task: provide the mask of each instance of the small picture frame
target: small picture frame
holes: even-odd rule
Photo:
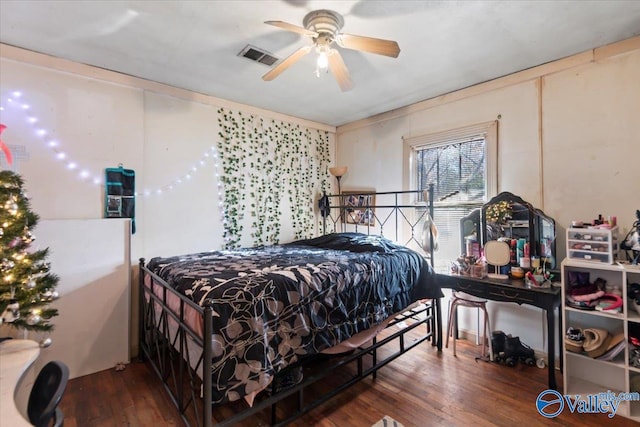
[[[343,215],[344,221],[349,224],[354,224],[375,227],[375,194],[369,193],[365,191],[344,191],[342,194],[343,200],[342,204],[345,206]]]

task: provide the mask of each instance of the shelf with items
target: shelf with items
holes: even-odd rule
[[[636,322],[640,322],[640,271],[629,271],[627,268],[627,278],[626,282],[627,290],[627,302],[629,309],[629,320],[632,320]]]
[[[617,316],[613,316],[593,311],[588,311],[566,308],[564,312],[565,332],[571,327],[582,332],[584,339],[579,345],[566,346],[565,358],[568,359],[574,356],[579,356],[595,362],[607,362],[624,367],[625,361],[627,357],[624,349],[618,348],[617,353],[612,350],[622,342],[626,342],[625,337],[625,325],[624,318]]]
[[[628,362],[629,368],[635,370],[640,373],[640,323],[633,321],[627,322],[627,335],[630,342],[629,345],[629,351]]]
[[[624,269],[617,265],[589,263],[567,259],[563,263],[562,280],[565,293],[563,300],[567,308],[572,308],[582,311],[591,311],[611,315],[618,315],[623,316],[626,312],[623,301],[626,292],[623,273]]]
[[[588,262],[598,262],[611,264],[615,262],[619,248],[618,237],[618,226],[610,228],[570,228],[566,230],[567,236],[567,257],[570,259],[580,260]]]
[[[569,327],[574,328],[565,338],[562,349],[565,362],[564,387],[565,394],[574,395],[582,395],[595,394],[610,391],[616,393],[640,393],[640,345],[632,345],[640,343],[640,313],[633,302],[635,295],[640,301],[640,291],[636,292],[632,291],[631,283],[640,283],[640,272],[618,264],[599,263],[567,258],[562,263],[562,308],[564,332],[568,332]],[[592,307],[587,306],[577,307],[571,297],[590,294],[594,297],[614,299],[621,305],[615,312],[597,311],[593,306],[598,304],[596,299],[589,303]],[[622,401],[616,414],[640,421],[640,401]],[[593,351],[593,344],[599,342],[607,348],[598,347],[598,351]],[[584,351],[588,341],[591,352]],[[604,337],[604,330],[608,338],[602,339],[595,339]],[[581,342],[576,336],[585,338]],[[617,296],[609,298],[610,293]]]
[[[639,377],[637,380],[637,389],[630,389],[630,391],[640,392],[640,272],[626,268],[626,302],[628,309],[627,335],[629,342],[629,349],[628,364],[630,372],[630,380],[632,372]],[[640,416],[640,404],[637,411]]]
[[[640,369],[630,368],[629,373],[629,389],[628,389],[630,393],[640,393]],[[636,420],[640,420],[640,401],[636,400],[637,401],[629,401],[629,416]]]

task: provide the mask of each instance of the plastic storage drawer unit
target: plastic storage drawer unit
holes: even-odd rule
[[[618,250],[618,226],[610,228],[571,228],[567,229],[567,258],[575,260],[593,262],[599,262],[611,264],[615,262]]]

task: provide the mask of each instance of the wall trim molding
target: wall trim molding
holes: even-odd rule
[[[409,115],[418,112],[485,93],[530,81],[534,81],[542,77],[560,72],[583,65],[600,61],[619,55],[628,53],[640,49],[640,35],[622,41],[596,48],[548,63],[544,64],[452,92],[382,113],[337,127],[337,135],[345,133],[369,126]]]
[[[485,82],[369,117],[337,127],[282,114],[252,106],[223,99],[108,70],[0,43],[0,58],[46,68],[112,83],[172,96],[181,99],[218,107],[241,110],[264,117],[299,124],[303,126],[340,134],[445,104],[536,79],[583,65],[600,61],[636,50],[640,50],[640,35],[622,41],[589,50],[584,52]]]
[[[44,54],[5,44],[0,43],[0,58],[3,59],[58,71],[93,79],[115,84],[171,96],[184,100],[197,102],[202,104],[229,109],[238,110],[266,118],[297,124],[302,126],[335,133],[336,127],[279,113],[272,111],[187,90],[125,74]]]

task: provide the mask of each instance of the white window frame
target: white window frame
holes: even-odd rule
[[[486,201],[498,194],[498,120],[432,133],[419,134],[415,136],[403,136],[404,147],[403,148],[403,157],[404,161],[403,170],[403,187],[412,190],[416,190],[414,154],[417,147],[435,147],[441,145],[447,145],[468,140],[475,137],[482,137],[485,139],[486,173],[485,179],[486,191]]]
[[[421,134],[414,136],[403,136],[403,157],[404,161],[403,170],[403,187],[412,190],[418,190],[417,185],[415,159],[415,151],[421,148],[430,148],[464,142],[484,137],[485,145],[485,199],[481,203],[485,203],[497,194],[498,188],[498,121],[491,121],[438,132]],[[438,262],[436,252],[435,259],[437,264],[442,264]],[[420,203],[417,199],[413,203]]]

